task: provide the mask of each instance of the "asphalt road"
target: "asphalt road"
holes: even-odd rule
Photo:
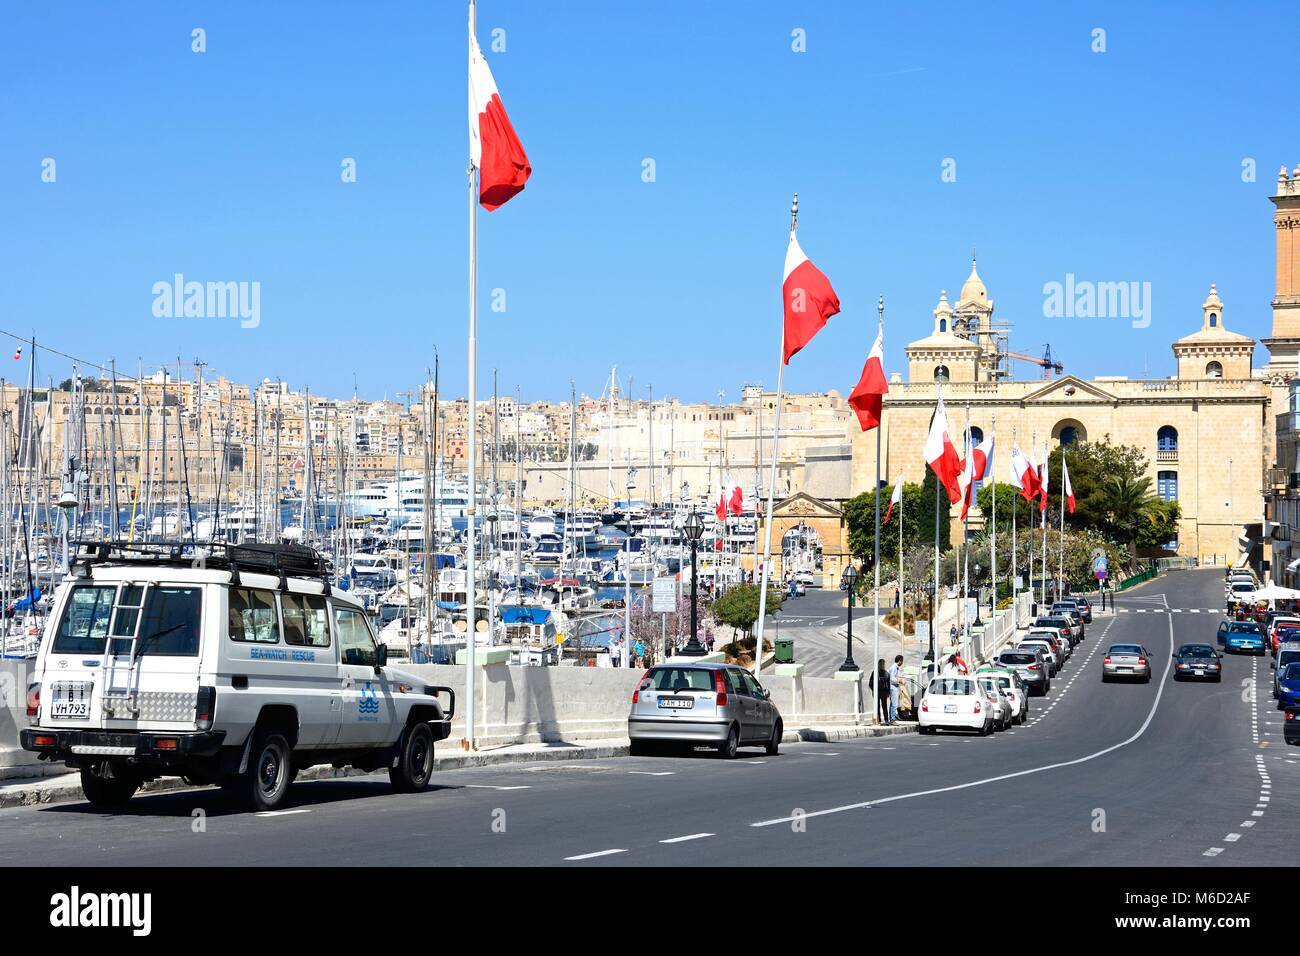
[[[773,759],[753,751],[729,763],[706,754],[444,771],[425,794],[398,796],[380,776],[298,784],[287,809],[271,816],[235,812],[214,789],[139,797],[121,814],[103,814],[81,804],[0,810],[0,865],[250,864],[622,865],[750,864],[957,865],[1023,860],[1042,864],[1230,866],[1292,864],[1300,847],[1294,820],[1300,801],[1300,748],[1287,749],[1271,696],[1268,658],[1228,657],[1222,684],[1175,682],[1168,668],[1172,647],[1187,640],[1213,640],[1222,577],[1219,571],[1175,572],[1119,600],[1120,614],[1097,620],[1046,698],[1033,699],[1029,724],[989,738],[920,735],[787,746]],[[1150,684],[1101,684],[1101,661],[1108,644],[1145,643],[1158,670]]]

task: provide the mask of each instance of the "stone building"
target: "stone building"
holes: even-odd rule
[[[943,292],[934,310],[932,334],[906,345],[907,380],[895,372],[884,407],[881,480],[919,482],[924,476],[923,448],[940,386],[954,437],[959,436],[968,416],[977,441],[994,431],[996,480],[1007,481],[1013,441],[1025,451],[1050,445],[1108,438],[1112,443],[1136,446],[1147,455],[1152,488],[1162,497],[1180,502],[1182,517],[1176,547],[1179,554],[1223,561],[1237,559],[1244,539],[1259,533],[1266,474],[1272,484],[1285,469],[1273,468],[1278,423],[1275,418],[1290,408],[1289,382],[1297,376],[1300,352],[1300,166],[1292,178],[1283,170],[1276,195],[1277,282],[1265,368],[1252,367],[1256,340],[1227,328],[1225,303],[1212,283],[1202,307],[1199,326],[1172,344],[1176,372],[1168,378],[1138,380],[1117,376],[1078,377],[1068,374],[1054,380],[1015,380],[1009,375],[1004,323],[994,322],[994,304],[974,264],[954,307]],[[854,437],[852,491],[870,490],[875,477],[875,436],[868,433]],[[1300,479],[1288,493],[1286,474],[1281,486],[1285,495],[1300,495]],[[1300,554],[1300,531],[1283,533],[1297,538],[1294,550]],[[1052,492],[1059,495],[1059,476],[1052,475]]]

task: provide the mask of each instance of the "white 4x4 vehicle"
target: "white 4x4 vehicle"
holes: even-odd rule
[[[223,785],[258,811],[279,806],[298,771],[314,764],[388,770],[394,787],[402,792],[424,789],[432,772],[434,742],[448,737],[456,699],[450,688],[433,686],[387,666],[387,647],[376,642],[365,612],[346,592],[332,589],[324,561],[309,548],[250,544],[213,548],[213,555],[191,560],[179,545],[97,545],[78,555],[73,571],[58,589],[26,699],[32,725],[21,733],[22,747],[80,770],[83,789],[92,805],[121,805],[145,782],[167,775]]]

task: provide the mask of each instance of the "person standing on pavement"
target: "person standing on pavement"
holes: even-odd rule
[[[878,662],[876,671],[871,680],[871,685],[875,693],[877,704],[876,709],[878,718],[883,725],[891,724],[889,686],[890,678],[885,659],[881,658]]]
[[[893,665],[888,671],[889,705],[889,724],[897,721],[901,679],[901,670],[904,658],[900,654],[895,657]]]

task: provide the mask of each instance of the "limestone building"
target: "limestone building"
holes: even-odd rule
[[[1176,547],[1180,554],[1221,561],[1237,559],[1242,534],[1261,520],[1266,474],[1272,482],[1277,426],[1275,415],[1289,409],[1289,384],[1300,372],[1300,170],[1292,177],[1282,172],[1274,202],[1277,252],[1271,335],[1263,340],[1269,363],[1260,369],[1252,367],[1256,341],[1227,327],[1227,307],[1216,286],[1210,283],[1198,322],[1189,316],[1190,333],[1171,344],[1176,373],[1167,378],[1137,380],[1119,376],[1079,377],[1067,374],[1054,380],[1016,380],[1011,376],[1005,324],[994,320],[994,303],[974,263],[954,306],[943,292],[934,310],[932,334],[905,346],[907,375],[892,374],[882,428],[882,480],[918,482],[924,478],[923,449],[941,380],[951,431],[959,436],[968,412],[977,440],[996,430],[996,480],[1006,481],[1013,440],[1028,454],[1030,447],[1102,439],[1139,448],[1146,454],[1153,491],[1180,504],[1182,515]],[[875,477],[875,437],[869,433],[853,438],[853,493],[869,490]],[[1059,476],[1052,475],[1052,493],[1059,493]]]

